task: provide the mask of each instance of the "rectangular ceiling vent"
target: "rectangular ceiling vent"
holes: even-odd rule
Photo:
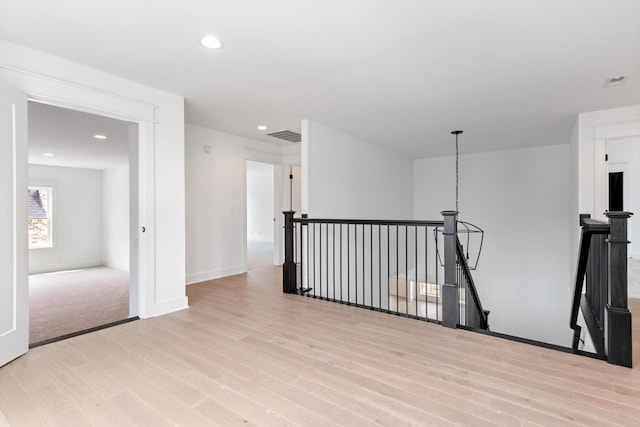
[[[609,77],[606,81],[604,87],[610,87],[622,85],[626,80],[628,76],[629,75],[619,75],[621,76]]]
[[[287,141],[296,143],[301,141],[301,134],[288,130],[282,130],[284,131],[280,131],[267,134],[269,136],[276,138],[282,139]]]

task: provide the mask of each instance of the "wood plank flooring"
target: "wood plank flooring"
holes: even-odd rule
[[[141,320],[38,348],[0,369],[0,426],[221,426],[244,425],[269,426],[293,425],[314,426],[337,425],[355,426],[452,425],[524,426],[549,425],[640,426],[640,370],[611,366],[604,362],[488,336],[318,300],[281,294],[281,268],[264,267],[242,275],[188,286],[190,309],[152,319]],[[635,364],[639,367],[638,320],[634,321]],[[640,315],[640,300],[631,301],[631,310]]]

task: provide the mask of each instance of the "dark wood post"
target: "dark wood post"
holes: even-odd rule
[[[627,292],[627,269],[628,265],[627,252],[627,222],[632,214],[628,212],[609,212],[605,214],[609,217],[610,231],[608,242],[608,290],[605,321],[605,342],[607,358],[609,363],[632,368],[632,343],[631,314],[628,309]]]
[[[460,309],[458,291],[458,284],[456,281],[456,269],[457,259],[456,255],[457,235],[457,211],[443,211],[444,223],[443,237],[444,239],[444,282],[442,292],[442,305],[443,315],[442,325],[446,327],[456,328],[460,317]]]
[[[285,234],[284,245],[284,250],[285,254],[283,268],[283,293],[297,293],[296,274],[296,264],[294,258],[294,225],[293,218],[296,211],[284,211],[284,230]]]

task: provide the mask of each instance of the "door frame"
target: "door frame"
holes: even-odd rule
[[[605,221],[608,220],[603,213],[608,210],[608,177],[609,167],[606,159],[607,149],[607,143],[614,140],[637,136],[640,136],[640,121],[630,121],[632,122],[612,123],[599,125],[594,127],[593,164],[593,218]]]
[[[156,296],[155,283],[155,147],[156,105],[137,100],[91,87],[7,66],[0,64],[0,73],[2,73],[2,83],[15,87],[26,95],[26,102],[31,101],[131,122],[138,124],[138,232],[136,236],[131,235],[129,239],[138,238],[138,289],[134,291],[135,295],[130,295],[130,300],[137,300],[137,304],[130,308],[130,315],[145,318],[155,315],[154,307]],[[18,237],[20,250],[17,254],[17,261],[28,265],[28,249],[26,233],[19,233]],[[16,164],[16,174],[25,176],[25,189],[28,162],[26,158]],[[21,286],[28,286],[28,269],[25,268],[17,279]],[[26,205],[26,190],[23,197],[19,191],[17,203]],[[26,153],[27,146],[19,148]],[[147,232],[142,232],[143,226]],[[15,190],[20,191],[21,187]]]
[[[128,318],[137,317],[140,310],[139,304],[141,300],[139,293],[140,291],[140,271],[139,264],[141,259],[138,250],[139,247],[137,235],[138,225],[140,221],[139,214],[139,208],[140,202],[138,195],[140,190],[139,161],[140,157],[139,130],[140,123],[128,121],[128,150],[127,152],[129,200],[128,225],[127,231],[129,235],[128,243],[129,255],[129,309]],[[32,103],[38,103],[62,108],[75,111],[88,112],[81,109],[58,105],[53,102],[43,102],[35,98],[27,97],[27,104]],[[90,114],[103,117],[111,117],[91,111]],[[43,186],[55,186],[55,184],[42,181]],[[135,143],[132,150],[133,137],[135,139]],[[132,171],[135,171],[135,177],[132,176]],[[137,131],[133,132],[133,126]],[[136,197],[134,200],[132,196]]]
[[[154,135],[153,128],[155,122],[143,117],[132,115],[126,110],[115,111],[103,105],[94,105],[78,104],[71,100],[55,99],[39,93],[27,92],[27,101],[41,103],[53,106],[93,114],[138,124],[137,174],[138,192],[137,215],[138,235],[129,235],[129,247],[130,253],[137,252],[137,266],[130,266],[129,311],[129,317],[148,317],[145,304],[148,292],[148,286],[154,282],[152,278],[154,273],[155,260],[146,259],[154,255],[148,246],[154,243],[145,229],[156,230],[150,225],[154,223],[153,212],[153,204],[148,200],[153,193],[153,188],[154,170]],[[131,281],[131,267],[135,267],[137,275],[137,280]],[[143,235],[140,224],[144,224],[145,231]]]
[[[248,193],[247,188],[247,161],[268,164],[273,166],[273,210],[272,214],[274,219],[273,225],[274,229],[272,266],[281,264],[281,255],[283,252],[283,237],[280,231],[283,230],[283,224],[281,204],[282,196],[282,179],[283,173],[281,164],[263,160],[258,160],[251,158],[242,158],[242,185],[243,193],[242,197],[243,213],[243,267],[246,272],[248,269],[248,230],[247,217],[248,213],[247,200]]]

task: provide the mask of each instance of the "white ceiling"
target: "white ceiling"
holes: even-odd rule
[[[28,159],[29,163],[34,164],[69,167],[92,169],[107,169],[127,165],[129,157],[129,127],[132,123],[77,111],[52,106],[34,102],[29,102],[28,112],[29,118],[28,128],[29,138]],[[102,140],[93,138],[97,134],[105,135],[108,139]],[[45,156],[44,153],[54,154],[54,157]]]
[[[0,0],[0,37],[21,44],[184,96],[187,122],[276,143],[255,127],[263,123],[272,131],[287,129],[299,131],[301,119],[311,119],[413,157],[453,154],[451,130],[464,129],[460,147],[463,153],[518,147],[567,143],[578,113],[640,103],[640,0],[566,0],[334,1],[30,1]],[[197,41],[205,34],[217,34],[225,48],[215,51],[202,48]],[[631,74],[623,86],[603,89],[606,77]]]

